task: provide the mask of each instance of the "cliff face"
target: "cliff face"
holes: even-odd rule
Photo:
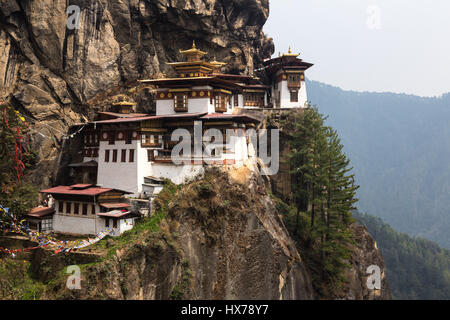
[[[314,291],[308,267],[288,233],[260,175],[243,169],[226,173],[214,171],[206,174],[203,178],[187,184],[173,193],[162,195],[168,205],[163,205],[164,218],[158,225],[150,223],[131,236],[120,239],[110,239],[105,243],[108,253],[97,247],[89,254],[76,254],[52,256],[51,252],[37,251],[33,259],[33,272],[39,281],[52,281],[53,285],[48,285],[42,298],[51,299],[241,299],[313,299],[318,297]],[[322,297],[328,299],[391,299],[384,273],[384,262],[366,228],[354,225],[353,229],[356,242],[346,275],[349,284],[336,296]],[[81,290],[67,290],[66,285],[67,275],[61,272],[64,267],[73,264],[81,265]],[[381,290],[371,290],[366,286],[368,275],[366,271],[369,265],[380,266],[382,279]]]
[[[209,52],[209,57],[227,62],[227,72],[252,72],[255,66],[274,52],[273,43],[261,31],[269,13],[269,0],[71,0],[13,1],[0,2],[0,100],[9,101],[34,121],[33,148],[39,151],[39,165],[31,178],[36,185],[44,187],[54,183],[56,178],[52,169],[58,165],[61,150],[65,141],[60,138],[66,133],[69,125],[86,120],[92,113],[92,109],[109,94],[125,92],[136,80],[158,76],[172,72],[165,63],[181,59],[178,50],[192,47],[192,41],[196,40],[197,46]],[[70,30],[67,26],[66,8],[70,5],[77,5],[81,9],[80,29]],[[134,97],[140,103],[139,108],[151,112],[151,97],[145,92],[133,93]]]
[[[302,259],[283,224],[260,176],[252,173],[246,168],[228,174],[215,171],[205,174],[204,178],[187,184],[175,193],[166,197],[168,204],[164,209],[165,217],[156,233],[148,229],[120,244],[105,261],[83,268],[81,290],[68,291],[64,279],[45,293],[44,298],[109,299],[166,299],[170,298],[195,299],[314,299],[314,294],[310,278]],[[49,276],[41,270],[48,270],[45,264],[35,260],[37,274],[44,280]],[[113,246],[119,240],[111,240]],[[52,271],[58,275],[58,270]]]
[[[108,94],[125,93],[133,95],[142,111],[151,111],[151,97],[144,92],[130,91],[136,80],[171,73],[165,62],[181,59],[177,49],[190,48],[194,39],[199,48],[209,51],[209,56],[227,62],[227,72],[251,72],[262,60],[273,53],[273,43],[261,32],[269,11],[268,0],[13,0],[0,2],[0,100],[5,100],[17,107],[32,125],[32,148],[39,153],[39,164],[28,178],[39,188],[51,186],[57,181],[56,168],[68,163],[73,155],[61,153],[80,141],[62,139],[69,126],[92,118],[92,112]],[[168,211],[171,223],[163,233],[144,232],[135,242],[115,251],[112,258],[85,268],[82,272],[84,283],[81,291],[68,291],[63,280],[43,297],[142,299],[166,299],[171,296],[196,299],[314,299],[310,277],[301,257],[278,215],[261,179],[241,171],[233,176],[234,182],[221,178],[208,186],[197,185],[182,191],[180,197],[174,200]],[[373,298],[364,290],[365,264],[380,253],[368,245],[354,256],[349,276],[352,284],[344,298]],[[33,261],[36,275],[44,282],[62,271],[51,269],[77,263],[76,258],[56,264],[39,250]],[[77,5],[81,8],[80,30],[70,30],[66,26],[68,5]],[[370,243],[371,236],[363,232],[362,237]],[[53,270],[50,275],[44,270]]]

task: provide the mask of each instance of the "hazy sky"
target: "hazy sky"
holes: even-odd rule
[[[362,91],[385,91],[430,96],[440,95],[450,91],[450,0],[282,0],[270,0],[271,10],[269,20],[264,29],[269,36],[274,38],[277,56],[279,51],[286,52],[291,44],[293,51],[299,52],[304,60],[315,64],[306,75],[311,79],[338,86],[344,89]]]

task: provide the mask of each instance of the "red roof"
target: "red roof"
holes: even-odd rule
[[[126,208],[131,207],[131,205],[126,203],[103,203],[99,205],[101,206],[109,209]]]
[[[41,193],[59,194],[74,195],[83,195],[94,196],[114,190],[115,189],[107,188],[95,187],[91,187],[83,189],[73,189],[73,186],[59,186],[45,190],[42,190]]]
[[[48,215],[51,215],[55,213],[55,210],[51,207],[38,207],[31,209],[27,216],[38,218],[44,217]]]

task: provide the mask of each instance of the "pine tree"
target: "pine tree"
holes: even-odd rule
[[[352,233],[349,227],[353,220],[351,213],[357,200],[355,196],[357,188],[354,183],[354,177],[349,166],[349,161],[343,151],[343,146],[335,130],[324,125],[325,118],[314,108],[305,109],[302,113],[291,113],[281,125],[291,132],[289,142],[291,149],[289,157],[292,177],[292,186],[294,202],[297,210],[294,233],[301,241],[310,260],[314,278],[321,283],[325,282],[331,287],[339,287],[343,281],[342,273],[347,266],[345,261],[350,257],[349,245],[352,241]],[[302,225],[305,221],[304,216],[307,216],[308,226]],[[303,234],[298,234],[300,229]]]

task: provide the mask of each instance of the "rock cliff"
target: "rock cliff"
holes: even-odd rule
[[[69,162],[71,155],[61,153],[72,141],[63,139],[70,125],[92,119],[93,112],[108,95],[119,93],[132,94],[142,111],[152,112],[152,98],[147,92],[132,91],[137,79],[171,74],[165,62],[181,59],[177,49],[190,47],[193,40],[213,58],[227,62],[227,72],[249,73],[274,51],[273,43],[261,31],[269,13],[269,0],[9,0],[0,2],[0,100],[8,101],[25,115],[32,128],[32,148],[38,151],[39,161],[37,167],[27,178],[39,188],[54,185],[58,180],[55,168]],[[40,250],[33,259],[33,270],[38,280],[46,282],[50,277],[59,277],[44,294],[43,298],[89,298],[146,299],[186,298],[197,299],[315,299],[307,268],[281,220],[261,178],[241,171],[228,177],[217,176],[218,181],[195,182],[178,192],[167,211],[168,217],[157,232],[147,230],[139,233],[139,239],[127,239],[126,243],[107,243],[106,254],[100,261],[84,264],[82,272],[84,284],[81,291],[68,291],[65,287],[65,275],[60,269],[77,260],[53,262]],[[360,230],[361,245],[352,259],[349,273],[350,285],[348,292],[340,298],[361,299],[389,297],[388,289],[372,297],[364,288],[366,264],[382,259],[377,250],[369,244],[374,241],[365,230]],[[66,27],[68,5],[77,5],[81,9],[80,29],[71,30]]]
[[[33,148],[39,151],[39,164],[30,179],[39,187],[46,187],[56,182],[56,173],[51,169],[58,166],[65,140],[60,138],[67,132],[68,126],[87,120],[108,95],[119,93],[131,94],[127,90],[139,79],[149,78],[172,72],[165,63],[181,59],[178,49],[190,48],[194,39],[199,47],[209,52],[209,57],[227,62],[227,72],[252,73],[255,66],[272,54],[274,49],[272,41],[263,34],[262,28],[269,14],[269,0],[59,0],[13,0],[0,2],[0,100],[6,100],[22,111],[33,124]],[[69,4],[80,7],[80,29],[67,28],[68,15],[66,11]],[[152,98],[146,91],[132,92],[142,111],[152,112]]]

